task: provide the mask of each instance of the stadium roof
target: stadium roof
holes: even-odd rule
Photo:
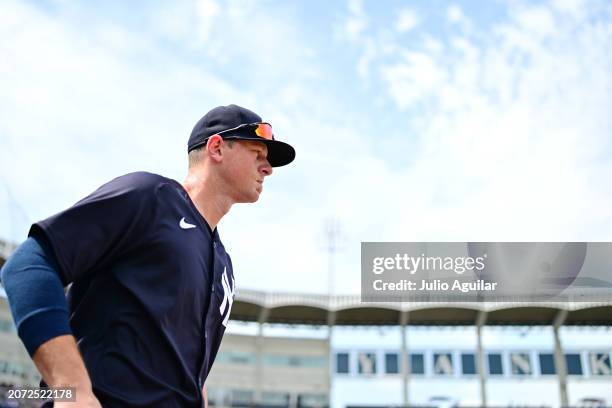
[[[410,325],[475,325],[480,320],[485,325],[552,325],[561,315],[563,325],[612,325],[612,302],[591,303],[581,302],[532,303],[520,302],[480,303],[435,303],[431,302],[397,303],[362,303],[359,295],[340,296],[288,293],[270,293],[251,290],[238,290],[232,309],[232,320],[292,324],[327,325],[397,325],[403,322]]]
[[[282,293],[274,293],[251,290],[238,290],[232,309],[231,316],[232,320],[268,323],[322,325],[367,325],[372,326],[397,325],[403,323],[411,325],[474,325],[478,323],[489,325],[551,325],[555,322],[570,325],[612,326],[612,302],[596,302],[532,303],[520,302],[480,303],[443,303],[423,302],[401,303],[362,303],[359,295],[340,295],[332,296],[316,294]],[[15,246],[0,240],[0,266],[4,265],[5,259],[14,251]]]

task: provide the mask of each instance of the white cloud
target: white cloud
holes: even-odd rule
[[[2,135],[2,172],[18,200],[27,204],[31,218],[20,226],[18,237],[22,236],[27,224],[72,203],[96,186],[120,173],[138,169],[147,169],[178,177],[183,177],[186,139],[195,121],[208,109],[218,104],[237,101],[252,107],[255,99],[253,86],[243,91],[197,65],[168,57],[147,37],[121,26],[110,26],[102,23],[84,28],[58,18],[47,15],[36,8],[20,3],[3,2],[0,14],[0,24],[5,34],[0,38],[1,109],[7,119],[0,123]],[[279,54],[284,52],[283,45],[277,42]],[[292,62],[297,65],[305,62],[299,59]]]
[[[130,170],[148,169],[179,179],[184,175],[185,141],[195,120],[209,107],[230,101],[251,107],[273,121],[276,134],[295,145],[298,153],[295,166],[278,169],[268,181],[260,202],[254,206],[236,206],[221,225],[221,232],[237,267],[239,288],[325,291],[327,260],[320,241],[325,217],[336,216],[344,226],[346,245],[338,254],[336,287],[352,293],[359,289],[359,241],[458,240],[610,239],[607,203],[612,197],[607,181],[612,169],[608,160],[612,77],[610,56],[604,52],[611,44],[610,10],[594,12],[588,4],[540,9],[511,4],[507,16],[490,28],[461,29],[468,19],[463,13],[459,33],[446,38],[426,32],[426,24],[418,23],[410,32],[411,42],[396,34],[395,14],[389,24],[365,12],[362,2],[353,1],[339,31],[358,52],[339,55],[338,61],[319,60],[321,52],[299,26],[300,14],[286,3],[268,9],[251,2],[229,2],[198,15],[194,2],[149,11],[152,24],[142,29],[105,21],[85,27],[19,2],[0,4],[0,110],[8,120],[0,121],[0,171],[32,219],[41,218],[68,205],[104,181]],[[354,56],[357,77],[368,80],[367,92],[348,104],[325,86],[337,78],[358,89],[349,72],[333,78],[332,66]],[[396,122],[394,139],[368,124]]]
[[[603,14],[600,9],[585,9],[561,16],[547,7],[530,7],[520,4],[509,8],[509,17],[490,29],[448,39],[448,48],[441,54],[439,46],[407,47],[390,61],[383,61],[378,68],[390,99],[410,117],[412,134],[418,134],[419,141],[411,156],[417,157],[410,167],[387,175],[389,184],[407,187],[395,191],[394,202],[385,204],[385,212],[393,215],[393,227],[387,225],[387,235],[401,239],[432,240],[519,240],[610,239],[610,232],[601,227],[612,192],[605,181],[612,175],[609,161],[600,152],[611,148],[605,136],[611,132],[608,112],[612,101],[612,55],[604,52],[612,42],[612,28],[610,10]],[[447,11],[452,22],[464,20],[466,15],[453,6]],[[599,21],[589,20],[598,15]]]
[[[376,47],[373,40],[368,38],[364,43],[363,51],[357,63],[357,71],[361,79],[367,82],[369,78],[372,64],[378,54]]]
[[[85,33],[50,18],[34,8],[19,4],[4,3],[1,26],[12,35],[3,35],[1,63],[3,96],[0,100],[1,109],[10,119],[0,125],[6,140],[12,140],[6,159],[2,161],[3,175],[20,174],[19,183],[13,186],[15,193],[31,205],[39,204],[32,212],[34,217],[40,216],[38,210],[64,194],[76,184],[90,190],[92,175],[99,181],[108,178],[115,168],[156,167],[158,149],[182,156],[183,149],[167,138],[168,134],[186,134],[187,130],[176,124],[194,122],[194,116],[201,114],[202,106],[187,105],[187,98],[224,98],[239,94],[222,80],[202,71],[194,76],[189,67],[173,61],[161,60],[152,46],[137,35],[113,26],[92,27]],[[164,111],[166,116],[156,119],[151,117],[151,110]],[[172,165],[162,164],[161,169],[175,171]],[[114,166],[107,165],[111,156]],[[45,196],[45,202],[40,202],[39,196]],[[4,19],[9,14],[11,21]]]
[[[354,41],[359,39],[368,26],[368,20],[365,13],[363,8],[363,4],[361,0],[349,0],[348,2],[349,14],[344,24],[344,32],[350,40]]]
[[[414,10],[410,9],[404,9],[399,12],[396,25],[396,30],[401,33],[407,32],[411,30],[417,26],[419,22],[419,18],[417,14]]]
[[[156,42],[157,36],[179,43],[194,30],[172,31],[172,25],[135,29],[124,24],[111,25],[97,20],[85,27],[64,17],[62,9],[52,16],[31,5],[4,2],[0,7],[0,26],[4,31],[0,38],[0,88],[0,109],[8,120],[0,121],[1,145],[0,172],[13,191],[14,201],[4,200],[4,207],[21,202],[31,218],[7,225],[3,223],[0,234],[12,240],[22,240],[30,223],[65,208],[113,177],[130,171],[149,170],[180,180],[185,174],[186,139],[195,121],[211,106],[233,102],[252,108],[274,122],[276,133],[297,147],[299,165],[277,170],[266,186],[262,200],[257,206],[236,206],[221,225],[221,232],[237,267],[239,287],[249,288],[322,291],[326,290],[325,261],[320,243],[320,232],[324,217],[337,211],[339,204],[328,197],[324,181],[335,184],[338,172],[356,166],[367,150],[359,142],[361,135],[348,131],[332,95],[322,92],[312,80],[318,77],[317,66],[311,63],[317,56],[298,32],[290,9],[246,9],[232,3],[217,12],[217,17],[232,27],[222,29],[213,24],[203,45],[188,43],[180,51],[189,51],[189,59],[170,53]],[[344,153],[354,159],[350,162],[338,162],[338,145],[344,145]],[[226,61],[208,59],[216,50],[231,50],[225,53]],[[262,251],[276,247],[276,257],[262,257]],[[174,8],[174,18],[193,8]],[[255,33],[249,24],[254,21],[263,25]],[[151,22],[157,22],[160,14],[151,11]],[[253,244],[260,242],[265,248]]]
[[[464,19],[464,15],[460,7],[456,5],[452,5],[447,8],[447,19],[452,23],[457,23],[463,20]]]
[[[204,26],[199,29],[199,35],[194,35],[194,27],[197,27],[197,14],[196,7],[193,3],[187,2],[165,2],[162,7],[152,9],[150,18],[157,34],[162,38],[166,40],[179,41],[189,46],[194,47],[201,43],[200,36],[208,37],[209,26]]]
[[[220,12],[220,7],[215,1],[211,0],[198,0],[196,4],[196,12],[198,20],[198,24],[197,27],[200,41],[204,41],[208,40],[213,25]]]
[[[517,26],[533,37],[535,36],[538,40],[552,34],[556,31],[556,23],[551,8],[542,6],[532,7],[520,7],[514,12],[513,16]]]
[[[407,107],[430,96],[433,91],[437,91],[439,84],[443,82],[446,74],[430,56],[424,53],[416,52],[404,51],[400,61],[382,69],[383,78],[390,84],[389,89],[390,93],[401,108]]]
[[[423,50],[427,51],[430,54],[436,55],[443,51],[444,47],[444,46],[441,42],[430,35],[424,35],[424,37],[422,41],[423,46]]]
[[[390,40],[390,33],[385,30],[381,30],[373,33],[370,24],[369,16],[365,13],[362,0],[348,0],[347,4],[349,12],[344,18],[336,29],[336,34],[342,42],[347,42],[352,45],[357,47],[360,52],[356,65],[357,72],[361,81],[361,85],[369,86],[372,64],[382,56],[395,52],[395,46]],[[401,16],[396,25],[397,30],[403,29],[407,31],[410,24],[409,10],[405,10],[403,22]],[[416,15],[412,16],[416,19]]]

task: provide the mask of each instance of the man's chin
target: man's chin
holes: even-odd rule
[[[243,197],[240,201],[239,199],[239,203],[254,203],[258,201],[260,194],[261,193],[257,192],[253,194],[248,196]]]

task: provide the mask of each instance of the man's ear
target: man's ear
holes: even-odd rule
[[[221,136],[217,134],[215,134],[208,139],[206,146],[206,151],[208,156],[215,161],[221,161],[222,155],[222,150],[221,148],[224,142]]]

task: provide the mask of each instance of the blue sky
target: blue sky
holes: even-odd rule
[[[67,1],[23,2],[7,0],[0,3],[0,238],[18,242],[25,237],[29,224],[66,207],[115,176],[140,169],[182,180],[186,172],[186,141],[193,124],[211,107],[232,102],[251,108],[273,124],[277,137],[295,145],[298,159],[289,167],[276,169],[256,206],[237,205],[218,227],[234,261],[238,288],[319,292],[327,290],[324,220],[337,218],[343,234],[336,259],[335,292],[356,293],[359,289],[359,249],[361,241],[611,240],[612,236],[610,147],[612,99],[612,5],[604,1],[487,1],[343,2],[217,1],[72,3]]]

